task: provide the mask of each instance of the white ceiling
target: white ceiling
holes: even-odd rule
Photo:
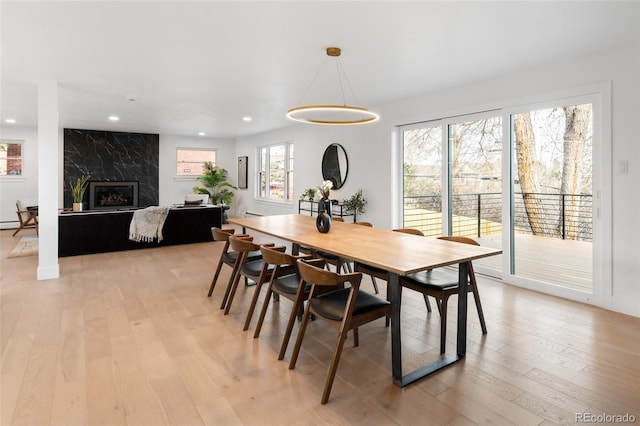
[[[366,1],[284,1],[201,1],[41,2],[1,0],[1,119],[14,118],[18,125],[37,125],[37,81],[58,81],[61,127],[187,135],[203,132],[212,137],[233,137],[261,132],[288,125],[286,110],[301,103],[342,103],[334,65],[330,61],[312,86],[311,81],[326,59],[325,47],[342,47],[341,61],[359,105],[371,107],[427,92],[479,81],[536,65],[636,42],[639,38],[639,1],[502,2]],[[108,122],[108,115],[120,116],[119,123]],[[254,117],[251,123],[242,122],[243,115]],[[355,103],[346,88],[347,103]],[[126,99],[134,95],[135,103]]]

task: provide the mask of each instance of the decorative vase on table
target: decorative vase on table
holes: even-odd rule
[[[316,221],[316,226],[319,232],[324,233],[329,232],[331,225],[331,211],[332,213],[331,201],[329,198],[330,190],[333,186],[332,182],[326,179],[317,189],[316,193],[320,198],[318,205],[318,215]]]
[[[332,217],[332,205],[331,200],[322,198],[318,203],[318,211],[319,213],[324,212],[330,217]]]
[[[330,231],[332,218],[326,212],[322,211],[318,215],[316,219],[316,226],[318,231],[322,233],[326,233]]]
[[[332,213],[331,201],[329,198],[330,194],[330,190],[333,186],[332,181],[328,180],[324,180],[321,185],[317,187],[316,194],[320,199],[318,202],[318,213],[324,212],[331,217]]]

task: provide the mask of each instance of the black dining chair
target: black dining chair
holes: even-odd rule
[[[321,404],[326,404],[329,398],[348,331],[353,329],[354,345],[359,346],[358,328],[367,323],[389,315],[391,311],[391,304],[387,301],[361,290],[360,285],[362,278],[362,273],[339,274],[311,264],[302,260],[298,260],[299,272],[301,277],[300,286],[311,285],[304,313],[291,358],[289,368],[294,369],[296,364],[309,320],[311,315],[326,322],[338,331],[332,358],[329,367],[321,400]],[[322,290],[331,289],[332,291],[320,294]],[[318,346],[312,345],[308,350],[312,351]]]
[[[437,269],[423,271],[401,277],[399,282],[402,286],[421,293],[425,297],[430,296],[436,298],[438,309],[440,313],[440,353],[444,353],[446,344],[447,315],[448,301],[449,297],[457,295],[459,287],[459,277],[457,271],[447,268],[435,268]],[[481,327],[482,334],[487,334],[487,330],[479,293],[472,262],[468,262],[468,276],[467,291],[473,293]],[[479,245],[476,241],[470,238],[459,236],[443,236],[438,238],[441,239],[466,244]]]
[[[360,272],[366,275],[369,275],[375,288],[377,293],[378,286],[376,280],[376,278],[389,282],[389,272],[383,269],[363,264],[359,262],[355,262],[354,267],[354,271]],[[422,231],[412,228],[400,228],[392,230],[398,232],[420,236],[424,236]],[[425,303],[428,312],[433,312],[427,295],[425,293],[423,296]],[[387,300],[389,300],[389,291],[387,287]],[[387,318],[386,325],[389,326],[389,318]]]
[[[253,236],[243,235],[242,237],[230,236],[229,241],[231,249],[238,253],[235,261],[233,265],[233,269],[221,304],[220,309],[224,309],[224,315],[228,314],[232,303],[236,293],[240,278],[243,276],[256,282],[256,291],[259,291],[262,284],[270,279],[270,274],[272,269],[263,268],[264,263],[262,259],[254,260],[249,260],[249,253],[258,252],[262,246],[274,246],[274,243],[259,244],[253,242]]]
[[[249,236],[245,234],[235,234],[235,228],[227,228],[223,229],[212,226],[211,230],[214,242],[222,242],[224,243],[210,287],[207,297],[211,297],[222,269],[223,264],[233,268],[239,252],[230,251],[229,237],[233,235],[240,238]],[[261,256],[259,252],[251,253],[247,256],[249,261],[260,259]]]
[[[309,259],[309,256],[304,254],[296,256],[286,253],[278,247],[262,247],[261,250],[265,264],[270,264],[275,266],[274,271],[269,282],[259,317],[254,334],[254,338],[258,338],[260,334],[269,305],[271,300],[277,301],[281,300],[281,296],[293,302],[287,325],[278,356],[278,360],[283,360],[295,322],[296,317],[302,318],[304,302],[308,297],[310,285],[300,285],[301,278],[298,270],[297,259]],[[284,273],[280,272],[282,267],[288,268],[292,263],[295,267],[295,270]],[[324,260],[320,259],[315,259],[312,264],[322,267],[324,266]]]

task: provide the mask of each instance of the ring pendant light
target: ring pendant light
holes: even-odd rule
[[[378,114],[360,106],[347,105],[345,100],[341,74],[343,74],[346,82],[350,89],[351,89],[349,82],[339,60],[341,53],[341,49],[336,47],[330,47],[326,49],[327,56],[332,57],[335,59],[343,105],[305,105],[292,108],[287,112],[287,117],[292,120],[305,123],[323,125],[355,125],[371,123],[376,121],[380,118]],[[311,87],[322,68],[322,66],[311,83],[309,87]],[[354,101],[356,98],[351,90]]]

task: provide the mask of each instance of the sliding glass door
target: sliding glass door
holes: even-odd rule
[[[503,249],[503,255],[477,261],[476,270],[525,287],[584,300],[579,294],[593,294],[593,163],[593,105],[582,97],[523,107],[510,111],[502,110],[450,118],[399,127],[403,151],[403,226],[420,229],[428,236],[455,235],[471,237],[483,245]]]
[[[514,276],[544,282],[549,282],[572,289],[592,293],[593,192],[592,187],[592,139],[593,131],[591,103],[577,104],[562,104],[545,108],[532,109],[510,115],[511,130],[510,141],[512,151],[511,202],[511,261],[509,265],[509,273]]]
[[[401,132],[404,156],[403,169],[403,227],[419,229],[427,236],[442,236],[443,227],[442,210],[443,132],[439,122],[428,122],[413,126],[403,126]]]
[[[467,117],[449,122],[446,126],[448,141],[447,149],[449,154],[448,169],[448,217],[446,231],[447,235],[471,237],[482,245],[501,248],[502,242],[502,118],[495,113]],[[476,265],[483,265],[495,270],[497,276],[501,266],[501,256],[475,261]]]

